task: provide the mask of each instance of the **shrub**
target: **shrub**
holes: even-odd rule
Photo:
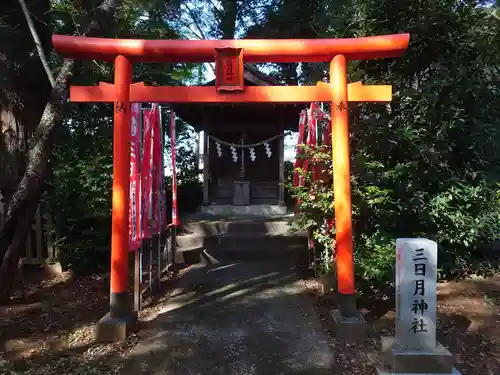
[[[425,237],[438,242],[441,277],[456,277],[468,272],[488,272],[491,268],[484,268],[482,249],[499,237],[500,207],[496,185],[486,178],[479,178],[467,182],[461,181],[451,174],[449,178],[434,186],[434,177],[414,165],[404,170],[400,163],[391,169],[389,165],[367,159],[359,150],[353,149],[352,201],[353,207],[353,237],[355,253],[355,266],[357,279],[372,287],[379,287],[393,283],[395,255],[395,240],[399,237]],[[312,181],[310,172],[298,172],[305,178],[303,186],[289,188],[299,201],[300,212],[296,218],[301,227],[310,231],[315,239],[319,253],[315,266],[320,274],[334,273],[335,228],[329,228],[327,224],[333,217],[333,198],[331,160],[331,149],[314,150],[303,147],[313,163],[321,165],[328,178]],[[401,189],[403,173],[407,181],[418,181],[418,188]]]

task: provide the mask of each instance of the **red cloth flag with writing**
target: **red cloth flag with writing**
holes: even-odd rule
[[[140,225],[141,219],[140,192],[141,186],[139,166],[140,160],[140,135],[141,131],[140,126],[140,103],[132,103],[131,108],[131,136],[130,159],[130,190],[129,213],[129,251],[137,251],[140,247],[141,242],[140,235],[141,230]]]
[[[317,143],[317,133],[316,131],[317,127],[317,123],[315,111],[316,108],[314,103],[312,103],[308,111],[307,132],[308,133],[306,143],[308,150],[306,151],[307,155],[303,164],[303,174],[307,173],[309,169],[309,160],[311,156],[310,150],[314,149]],[[312,180],[314,181],[316,177],[314,166],[312,169]]]
[[[172,110],[170,117],[170,129],[171,143],[171,147],[172,155],[171,153],[172,167],[172,226],[177,227],[179,223],[178,221],[177,198],[177,190],[176,167],[176,142],[175,119],[175,115]]]
[[[294,165],[293,184],[294,187],[299,186],[300,181],[300,177],[297,169],[302,166],[303,160],[300,156],[302,152],[302,145],[304,141],[305,124],[307,116],[306,111],[303,111],[300,115],[298,127],[299,127],[298,141],[297,142],[296,157]]]
[[[311,146],[315,152],[319,150],[318,146],[319,142],[318,125],[318,120],[320,116],[320,109],[317,103],[311,103],[311,119],[310,123],[311,131],[310,138],[311,136]],[[314,158],[312,164],[313,164],[312,169],[312,180],[315,181],[321,178],[321,166],[319,162]]]
[[[305,129],[305,125],[307,118],[307,111],[303,110],[300,115],[298,127],[299,131],[296,152],[296,157],[294,165],[293,178],[293,187],[301,186],[303,177],[299,174],[298,169],[301,169],[304,161],[302,156],[304,139]],[[300,201],[298,197],[295,203],[294,210],[295,214],[297,214]]]
[[[331,126],[331,122],[326,114],[322,111],[320,111],[320,119],[323,120],[324,127],[323,130],[323,143],[324,147],[323,148],[324,150],[328,150],[331,145],[332,140],[331,137],[332,133],[330,132],[332,131]],[[327,182],[330,178],[330,174],[328,168],[328,163],[324,162],[322,167],[323,171],[323,174],[322,179]]]
[[[152,234],[153,204],[152,206],[153,190],[153,152],[152,131],[155,119],[155,111],[154,107],[150,110],[145,110],[143,114],[143,155],[141,172],[142,176],[142,185],[143,221],[143,238],[151,238]]]
[[[159,109],[156,105],[154,108],[154,119],[152,119],[153,155],[153,220],[152,224],[153,230],[157,233],[159,233],[161,229],[162,217],[162,208],[164,199],[162,190],[164,173],[163,172],[163,163],[162,134],[160,119]]]

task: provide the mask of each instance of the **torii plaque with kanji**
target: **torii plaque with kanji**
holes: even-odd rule
[[[215,48],[216,74],[216,84],[215,84],[217,91],[241,91],[244,89],[243,64],[243,52],[242,48]]]

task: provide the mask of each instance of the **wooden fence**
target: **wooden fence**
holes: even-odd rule
[[[31,230],[27,238],[25,251],[22,257],[22,263],[25,264],[42,265],[55,262],[57,259],[58,254],[57,247],[57,237],[54,229],[52,216],[47,209],[46,213],[42,213],[43,209],[43,205],[40,204],[37,209],[32,225]]]

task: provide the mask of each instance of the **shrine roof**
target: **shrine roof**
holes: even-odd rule
[[[262,72],[252,64],[248,63],[244,63],[244,80],[246,85],[251,86],[260,86],[275,85],[277,86],[282,84],[274,78]],[[205,86],[215,86],[215,79],[203,85]]]
[[[194,127],[197,131],[204,130],[243,130],[248,131],[254,129],[258,132],[260,126],[264,131],[269,126],[274,126],[290,130],[296,130],[300,112],[307,106],[304,104],[273,104],[269,103],[227,104],[209,104],[190,103],[186,104],[176,104],[171,106],[179,117]],[[245,86],[281,86],[282,84],[272,77],[262,72],[252,64],[244,63],[244,82]],[[215,79],[204,84],[203,86],[215,86]]]

